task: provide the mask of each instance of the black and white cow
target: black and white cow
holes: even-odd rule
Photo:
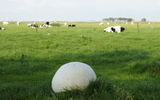
[[[108,28],[104,29],[104,32],[112,32],[113,33],[114,32],[119,33],[124,31],[126,29],[124,27],[120,26],[112,26],[110,27],[106,27]]]
[[[47,21],[45,24],[40,25],[40,28],[51,27],[50,22]]]
[[[32,24],[32,28],[38,28],[38,25],[36,24]]]
[[[75,24],[72,24],[68,25],[68,27],[76,27],[76,25]]]
[[[38,28],[38,24],[27,24],[28,27],[34,28]]]
[[[50,22],[48,21],[44,24],[49,25],[50,25]]]
[[[0,30],[5,30],[5,28],[1,27],[0,26]]]

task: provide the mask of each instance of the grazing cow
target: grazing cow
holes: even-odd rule
[[[134,23],[132,20],[131,24],[133,25]]]
[[[114,32],[119,33],[124,31],[126,29],[124,27],[120,26],[113,26],[111,27],[106,27],[108,28],[104,29],[104,32],[112,32],[113,33]]]
[[[20,24],[19,20],[17,23],[17,26],[21,25]]]
[[[31,27],[33,25],[31,24],[27,24],[28,27]]]
[[[76,27],[76,25],[74,24],[72,24],[72,27]]]
[[[5,28],[1,27],[0,26],[0,30],[5,30]]]
[[[65,21],[64,26],[67,26],[67,22],[66,23]]]
[[[76,27],[76,25],[75,24],[72,24],[68,25],[68,27]]]
[[[38,28],[38,25],[36,24],[32,24],[31,28]]]
[[[26,25],[29,27],[31,27],[32,24],[30,23]]]
[[[68,27],[72,27],[72,25],[68,25]]]
[[[104,23],[105,22],[101,22],[100,24],[99,22],[99,26],[103,25]]]
[[[3,22],[3,25],[8,25],[10,23],[6,22]]]
[[[36,24],[27,24],[28,27],[34,28],[38,28],[38,25]]]

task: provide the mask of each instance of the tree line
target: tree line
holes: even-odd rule
[[[102,21],[107,22],[131,22],[135,20],[133,18],[129,18],[121,17],[117,18],[109,17],[110,18],[106,18],[102,19]],[[142,18],[141,21],[142,22],[147,22],[147,19],[146,18]]]
[[[132,22],[134,20],[131,18],[126,18],[122,17],[116,18],[109,17],[111,18],[106,18],[102,19],[102,21],[111,22]]]

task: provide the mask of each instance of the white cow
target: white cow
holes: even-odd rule
[[[109,21],[108,23],[107,21],[107,25],[110,25]]]
[[[64,26],[67,26],[67,22],[66,23],[65,21]]]
[[[18,22],[17,20],[17,26],[21,25],[20,24],[19,20]]]
[[[124,27],[120,26],[112,26],[110,27],[106,27],[108,28],[104,29],[104,32],[112,32],[113,33],[114,32],[119,33],[124,31],[126,29]]]
[[[8,25],[10,23],[6,22],[3,22],[3,25]]]
[[[134,23],[132,20],[131,24],[133,25]]]
[[[28,26],[29,27],[33,24],[30,23],[26,25]]]
[[[101,22],[100,24],[99,22],[99,26],[103,25],[104,23],[105,22]]]

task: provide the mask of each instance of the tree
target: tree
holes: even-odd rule
[[[127,18],[123,17],[115,18],[109,17],[111,18],[104,18],[103,21],[110,22],[130,22],[134,20],[131,18]]]
[[[142,18],[141,21],[142,22],[146,22],[147,21],[146,18]]]

